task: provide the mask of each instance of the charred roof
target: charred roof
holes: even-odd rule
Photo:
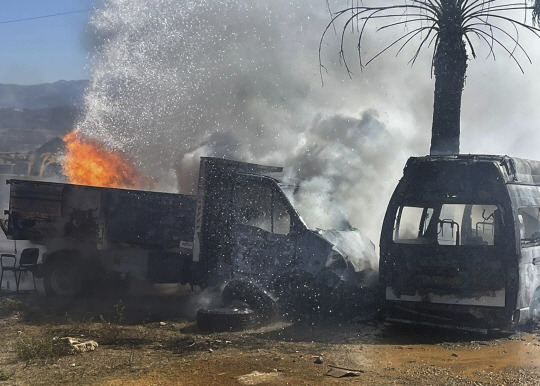
[[[462,163],[468,165],[479,163],[491,163],[500,169],[506,183],[533,185],[540,186],[540,161],[530,160],[503,155],[491,155],[466,154],[462,155],[433,155],[418,157],[410,157],[408,160],[404,169],[404,175],[409,167],[416,164],[430,162],[437,162]]]

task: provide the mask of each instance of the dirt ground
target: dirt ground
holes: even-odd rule
[[[139,296],[118,292],[107,292],[66,302],[52,301],[38,292],[23,291],[16,295],[13,291],[0,290],[0,384],[19,385],[95,384],[116,385],[236,385],[275,384],[306,385],[358,384],[511,385],[540,385],[540,331],[494,337],[467,333],[349,321],[313,320],[282,321],[262,328],[240,332],[205,334],[197,329],[193,314],[198,304],[197,295],[186,294]],[[76,354],[68,354],[55,349],[58,338],[67,336],[99,343],[97,350]]]

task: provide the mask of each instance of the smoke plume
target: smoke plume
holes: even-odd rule
[[[311,0],[259,2],[240,0],[178,2],[174,0],[105,0],[103,6],[95,11],[91,19],[93,38],[99,40],[93,59],[90,85],[85,98],[85,114],[79,123],[80,134],[105,142],[110,149],[121,150],[136,159],[144,172],[158,179],[167,180],[176,164],[182,166],[179,176],[183,191],[193,190],[198,156],[215,156],[260,163],[285,166],[287,181],[300,187],[293,200],[309,225],[327,228],[353,225],[377,242],[385,207],[408,156],[427,154],[430,140],[433,82],[430,76],[430,53],[423,54],[412,69],[408,64],[407,50],[396,59],[391,52],[361,72],[355,61],[355,38],[352,33],[346,39],[353,75],[351,80],[338,60],[339,25],[329,34],[322,47],[323,87],[319,65],[318,48],[320,37],[331,17],[325,0]],[[473,100],[487,111],[496,86],[485,88],[486,78],[471,66],[469,74],[479,83],[468,82],[465,89],[463,127],[476,134],[464,134],[462,150],[489,153],[500,150],[489,140],[476,140],[497,129],[505,137],[498,112],[484,123],[485,114],[475,110]],[[374,29],[366,32],[367,49],[377,51],[382,43]],[[344,1],[330,1],[330,9],[336,10],[346,5]],[[518,127],[526,133],[528,127],[524,120]],[[511,122],[516,117],[511,115],[501,122]],[[474,96],[480,89],[483,97],[479,100]]]

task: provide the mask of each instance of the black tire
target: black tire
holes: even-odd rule
[[[200,330],[207,332],[214,332],[237,331],[248,329],[257,325],[257,320],[255,312],[249,308],[241,307],[225,307],[221,308],[214,308],[210,309],[202,308],[197,311],[197,325]]]
[[[312,314],[316,306],[317,300],[313,288],[314,276],[305,271],[299,270],[294,270],[290,272],[284,272],[280,274],[274,279],[273,286],[274,291],[277,295],[280,308],[283,313],[291,316],[298,315],[305,315]]]
[[[222,303],[227,306],[232,304],[234,302],[241,302],[246,304],[257,313],[258,317],[262,319],[269,319],[273,317],[277,314],[278,310],[277,302],[272,295],[255,284],[250,282],[238,280],[235,280],[228,283],[224,288],[222,294]]]
[[[324,268],[314,277],[313,288],[314,298],[316,302],[315,312],[322,315],[336,317],[340,316],[351,300],[352,293],[347,293],[344,288],[345,284],[338,274],[329,268]]]
[[[63,258],[44,263],[44,286],[47,296],[61,297],[66,298],[76,296],[82,288],[82,274],[78,260],[74,260]]]

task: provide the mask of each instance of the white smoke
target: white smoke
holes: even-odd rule
[[[355,35],[347,35],[349,64],[355,73],[351,80],[339,62],[339,35],[330,30],[322,51],[324,88],[319,73],[318,43],[330,17],[325,0],[255,2],[246,0],[198,1],[153,0],[105,0],[103,6],[94,13],[91,22],[100,42],[93,59],[90,85],[86,97],[86,112],[79,125],[83,134],[103,141],[113,148],[122,150],[134,157],[145,172],[165,179],[176,164],[184,166],[179,176],[187,191],[194,188],[195,168],[201,155],[225,157],[252,162],[285,166],[287,180],[301,186],[294,202],[310,226],[337,227],[348,221],[377,242],[385,207],[408,156],[428,154],[431,125],[433,81],[430,77],[430,51],[426,51],[411,69],[407,50],[396,59],[392,53],[382,56],[361,73],[355,58]],[[469,66],[469,75],[476,83],[468,80],[464,95],[463,120],[463,151],[491,153],[493,141],[477,138],[495,130],[508,136],[500,122],[517,121],[515,115],[499,111],[484,122],[485,114],[474,107],[475,103],[487,110],[496,93],[490,74],[483,73],[484,60],[479,67]],[[366,32],[367,49],[375,50],[385,43],[373,29]],[[341,9],[346,1],[330,1],[331,10]],[[524,124],[519,129],[526,133],[531,127]]]

